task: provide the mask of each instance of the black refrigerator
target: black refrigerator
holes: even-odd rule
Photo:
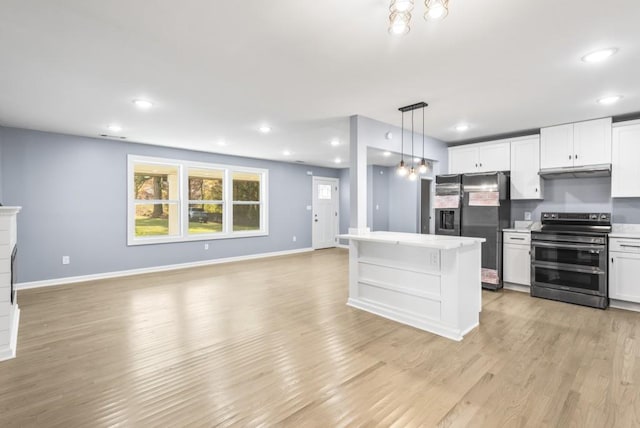
[[[462,179],[462,203],[461,236],[485,238],[486,242],[482,243],[482,287],[493,291],[503,287],[502,275],[502,230],[510,227],[510,178],[508,172],[493,172],[487,173],[463,174]]]

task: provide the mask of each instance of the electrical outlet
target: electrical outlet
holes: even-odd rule
[[[206,243],[204,245],[204,250],[208,250],[209,249],[209,245],[210,244]]]
[[[297,241],[297,237],[294,235],[292,239],[293,242],[296,242]]]
[[[527,221],[531,221],[532,217],[532,213],[530,212],[525,212],[524,215],[524,220]]]
[[[67,265],[70,264],[70,257],[68,256],[63,256],[62,259],[62,263],[63,265]]]
[[[306,210],[310,211],[312,210],[312,206],[311,205],[307,205],[306,208]]]

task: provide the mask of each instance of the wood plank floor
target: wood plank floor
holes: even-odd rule
[[[22,312],[17,359],[0,363],[0,426],[77,427],[124,426],[388,426],[496,427],[500,426],[621,427],[640,426],[640,314],[611,309],[604,311],[533,298],[518,292],[485,292],[481,326],[458,343],[347,307],[347,252],[338,248],[297,255],[19,292],[19,301]]]

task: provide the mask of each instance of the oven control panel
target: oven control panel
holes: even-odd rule
[[[611,222],[611,213],[568,213],[542,212],[541,217],[542,223],[553,223],[576,224],[602,224],[609,225]]]

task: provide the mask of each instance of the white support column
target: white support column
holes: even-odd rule
[[[349,233],[363,233],[369,231],[367,224],[367,147],[366,142],[359,140],[359,116],[350,116],[350,224]]]

